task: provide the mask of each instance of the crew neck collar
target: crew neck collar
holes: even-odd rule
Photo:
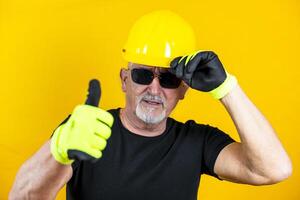
[[[172,118],[169,118],[168,116],[166,123],[166,127],[164,131],[160,134],[155,136],[146,136],[142,135],[132,132],[125,127],[122,122],[120,118],[120,112],[121,108],[117,108],[116,110],[116,114],[115,119],[121,129],[124,133],[129,134],[133,136],[138,138],[151,139],[155,139],[160,138],[167,134],[172,124]]]

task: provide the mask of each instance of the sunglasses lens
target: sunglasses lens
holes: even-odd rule
[[[165,88],[169,88],[171,89],[178,88],[181,82],[181,79],[178,78],[173,74],[169,72],[163,72],[165,73],[160,73],[160,85]]]
[[[139,68],[135,68],[131,70],[131,74],[132,80],[136,83],[144,85],[150,85],[154,78],[154,75],[152,71],[147,69]],[[181,79],[178,78],[173,74],[167,71],[165,72],[161,72],[159,76],[159,80],[160,84],[163,88],[167,88],[172,89],[178,88],[181,82]]]
[[[136,83],[144,85],[149,85],[152,81],[154,77],[153,72],[149,70],[140,68],[135,68],[131,70],[131,74],[132,80]]]

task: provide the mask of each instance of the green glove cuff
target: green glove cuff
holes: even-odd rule
[[[236,77],[226,72],[227,76],[227,77],[223,83],[216,88],[209,92],[215,100],[216,99],[220,99],[227,95],[237,84],[237,80]]]
[[[55,160],[64,165],[72,164],[71,163],[75,160],[72,160],[68,159],[68,156],[64,157],[63,155],[62,157],[62,153],[57,144],[59,140],[61,129],[63,125],[60,125],[55,131],[51,139],[51,152]]]

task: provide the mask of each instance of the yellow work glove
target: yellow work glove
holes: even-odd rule
[[[89,160],[94,161],[102,156],[102,151],[106,146],[106,140],[110,137],[111,133],[111,127],[113,123],[113,116],[108,112],[102,109],[98,108],[98,104],[100,99],[100,85],[97,79],[90,81],[88,97],[86,101],[86,105],[80,105],[76,106],[71,116],[67,121],[67,122],[59,126],[55,131],[51,140],[51,152],[56,161],[62,164],[71,164],[75,160]]]

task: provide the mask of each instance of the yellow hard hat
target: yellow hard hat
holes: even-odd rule
[[[149,13],[137,20],[131,29],[126,43],[122,51],[123,52],[123,56],[126,61],[145,65],[163,67],[170,67],[170,62],[176,57],[190,54],[196,50],[196,41],[194,32],[191,26],[182,18],[176,14],[168,10],[160,10]]]

